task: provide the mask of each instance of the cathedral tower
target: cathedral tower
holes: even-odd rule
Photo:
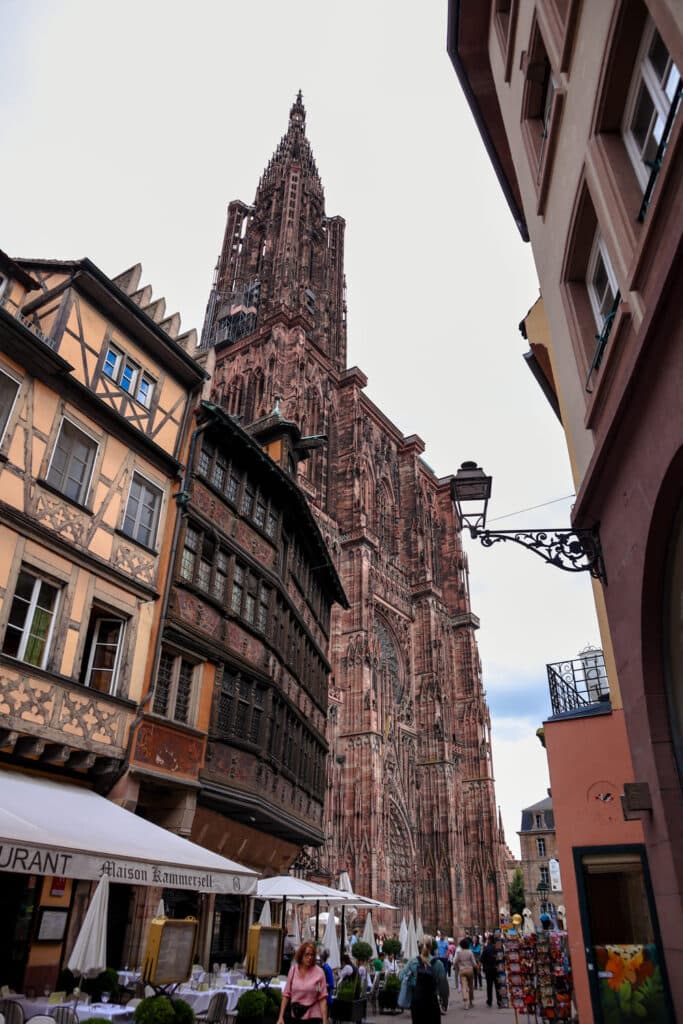
[[[312,453],[295,471],[333,555],[351,607],[333,615],[329,651],[333,672],[328,704],[328,773],[325,833],[332,837],[321,850],[307,853],[332,879],[345,869],[357,890],[421,916],[425,927],[456,931],[494,926],[507,895],[503,838],[497,819],[490,744],[490,727],[475,636],[478,621],[470,609],[467,562],[450,493],[450,477],[438,479],[421,458],[425,446],[417,435],[405,436],[365,394],[367,379],[357,367],[347,368],[343,255],[344,221],[325,215],[323,190],[305,131],[305,113],[300,93],[291,108],[288,128],[260,180],[253,205],[232,202],[202,336],[202,347],[211,351],[213,400],[247,425],[277,409],[299,427]],[[296,579],[296,554],[292,551],[292,573]]]

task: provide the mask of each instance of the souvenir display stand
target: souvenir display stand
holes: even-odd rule
[[[559,1021],[570,1020],[572,1015],[571,992],[571,979],[566,932],[544,931],[533,934],[523,934],[515,929],[506,929],[503,933],[501,942],[507,983],[507,1005],[514,1009],[516,1022],[519,1015],[533,1016],[538,1020]]]

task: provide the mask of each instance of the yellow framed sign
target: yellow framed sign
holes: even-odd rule
[[[165,985],[186,981],[191,975],[198,925],[197,919],[191,918],[176,920],[164,918],[154,918],[150,924],[142,964],[142,978],[147,985]]]
[[[265,926],[257,923],[250,926],[248,935],[247,952],[245,960],[246,971],[247,975],[263,978],[274,977],[280,973],[283,934],[281,927],[271,926]]]

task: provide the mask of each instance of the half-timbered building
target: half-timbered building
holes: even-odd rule
[[[107,793],[124,770],[135,717],[144,693],[165,577],[162,544],[180,464],[180,449],[193,397],[198,395],[204,373],[183,346],[195,347],[194,332],[179,337],[180,317],[165,315],[164,299],[153,300],[150,287],[139,288],[140,266],[112,281],[87,258],[76,262],[11,260],[2,254],[0,270],[0,760],[14,769],[74,781]],[[12,964],[10,985],[54,983],[63,948],[60,941],[30,949],[31,929],[25,926],[35,906],[68,907],[86,899],[91,884],[66,879],[62,885],[39,875],[0,873],[0,902],[6,924],[0,937],[0,962]],[[113,941],[123,942],[124,919]],[[122,951],[111,947],[112,963]]]

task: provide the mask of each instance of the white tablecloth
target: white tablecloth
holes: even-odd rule
[[[252,987],[251,982],[249,986],[229,985],[224,986],[220,989],[211,989],[203,991],[190,989],[183,986],[176,989],[175,995],[189,1004],[196,1014],[202,1014],[207,1012],[212,997],[218,992],[225,992],[227,997],[226,1012],[231,1014],[235,1011],[239,998],[245,991],[249,991]],[[283,989],[285,982],[277,982],[273,981],[270,987]]]
[[[109,1003],[105,1004],[101,1003],[89,1004],[79,1002],[75,1008],[79,1020],[84,1020],[90,1017],[103,1017],[121,1024],[133,1020],[134,1008],[129,1009],[124,1006]],[[51,1015],[58,1006],[67,1006],[74,1009],[73,1000],[57,1004],[49,1002],[47,997],[30,999],[23,995],[11,996],[22,1006],[26,1019],[36,1015]]]

